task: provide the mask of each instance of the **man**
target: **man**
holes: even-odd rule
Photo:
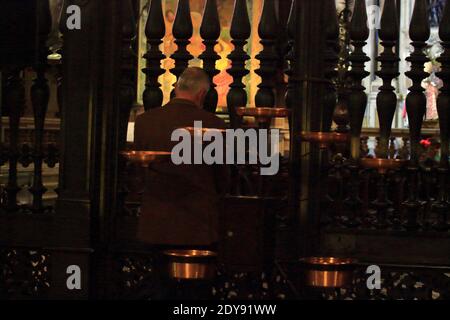
[[[224,186],[223,169],[213,166],[188,164],[176,165],[171,162],[170,158],[165,162],[153,164],[147,175],[141,215],[138,227],[138,239],[149,244],[192,247],[208,247],[218,242],[218,230],[219,198]],[[224,121],[203,109],[203,104],[210,87],[210,81],[208,76],[201,68],[187,68],[179,78],[175,90],[175,97],[165,106],[148,111],[137,118],[135,125],[135,149],[153,151],[171,151],[178,142],[171,141],[171,135],[175,129],[194,126],[194,121],[202,121],[203,128],[225,128]]]

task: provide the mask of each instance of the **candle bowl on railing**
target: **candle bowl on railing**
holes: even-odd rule
[[[401,159],[395,159],[375,158],[363,158],[359,160],[362,167],[367,168],[376,169],[380,174],[384,174],[389,170],[397,170],[403,167],[407,162],[407,160]]]
[[[313,143],[318,143],[321,148],[325,148],[329,146],[330,144],[335,143],[345,143],[349,141],[350,137],[350,135],[342,133],[330,132],[302,132],[300,136],[301,140]]]
[[[265,123],[270,122],[274,118],[284,118],[290,115],[291,110],[284,108],[259,107],[254,108],[239,107],[235,109],[237,115],[241,117],[254,117],[257,123]]]
[[[302,268],[304,284],[311,287],[332,288],[339,288],[348,286],[352,284],[357,261],[356,259],[348,258],[326,257],[308,257],[300,259],[300,264]]]
[[[217,253],[209,250],[169,250],[162,252],[167,259],[169,276],[171,279],[186,280],[209,280],[215,277],[216,271],[216,263]]]
[[[159,151],[124,151],[120,153],[120,154],[126,158],[130,163],[138,164],[142,166],[143,167],[147,167],[152,163],[162,161],[167,158],[171,156],[171,152]]]

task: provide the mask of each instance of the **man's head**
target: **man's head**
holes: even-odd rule
[[[210,88],[210,80],[208,76],[201,68],[195,67],[190,67],[185,70],[180,76],[176,85],[175,90],[175,94],[176,98],[180,98],[189,100],[193,102],[200,108],[204,107],[203,106],[206,95]]]

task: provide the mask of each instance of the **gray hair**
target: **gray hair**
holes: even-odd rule
[[[201,68],[197,67],[190,67],[185,69],[185,70],[179,77],[177,83],[176,88],[181,91],[188,91],[194,94],[198,93],[201,90],[209,91],[210,87],[210,79],[208,75]]]

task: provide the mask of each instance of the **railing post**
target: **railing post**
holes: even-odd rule
[[[40,213],[44,211],[42,197],[46,190],[43,184],[42,177],[43,151],[43,140],[44,124],[50,95],[48,83],[45,74],[47,67],[47,57],[49,52],[46,43],[47,38],[51,30],[51,17],[48,0],[39,0],[37,3],[37,22],[36,26],[37,30],[37,54],[34,69],[36,72],[36,78],[31,89],[31,98],[34,115],[35,127],[34,133],[35,137],[33,154],[34,170],[33,184],[29,191],[33,194],[32,212]]]
[[[262,51],[256,56],[256,59],[260,60],[260,68],[255,71],[261,78],[261,82],[258,86],[258,90],[255,97],[255,103],[256,107],[275,107],[275,78],[277,70],[277,55],[275,46],[276,42],[278,26],[278,21],[276,13],[274,0],[264,0],[264,5],[258,29],[258,33],[261,39],[261,43],[263,47]]]
[[[365,69],[365,62],[370,60],[364,52],[363,48],[369,35],[369,31],[367,25],[367,17],[365,0],[356,0],[353,16],[350,26],[350,36],[354,49],[349,58],[352,68],[349,73],[353,83],[348,101],[348,107],[351,130],[351,155],[354,160],[358,160],[360,156],[360,137],[364,115],[367,105],[367,94],[364,92],[365,88],[361,83],[363,79],[370,74]]]
[[[377,96],[377,109],[379,118],[380,134],[378,149],[380,153],[377,157],[383,158],[387,158],[388,152],[388,146],[393,118],[397,107],[397,97],[395,93],[395,89],[392,85],[392,80],[399,75],[398,68],[398,61],[400,60],[394,50],[397,43],[399,33],[397,12],[395,0],[386,0],[381,21],[381,28],[379,34],[384,50],[376,60],[381,63],[381,69],[375,73],[384,81]]]
[[[242,82],[242,78],[249,73],[245,66],[247,60],[251,57],[245,52],[244,48],[251,33],[251,28],[246,1],[247,0],[235,0],[234,10],[231,25],[230,33],[234,47],[234,50],[227,56],[231,61],[231,68],[226,71],[233,77],[233,81],[230,86],[230,89],[227,95],[227,106],[230,117],[231,126],[235,129],[238,125],[238,118],[235,109],[237,107],[245,107],[247,104],[247,94],[245,90],[245,86]]]
[[[450,2],[446,2],[444,12],[439,29],[439,34],[444,51],[438,59],[442,66],[441,71],[437,74],[444,82],[437,100],[437,107],[439,118],[440,129],[441,151],[440,165],[438,169],[439,183],[438,195],[432,209],[438,213],[438,221],[434,227],[439,230],[444,231],[449,229],[448,220],[448,212],[449,208],[448,195],[449,154],[449,137],[450,131],[449,127],[450,117]]]
[[[6,93],[5,102],[9,112],[9,134],[8,159],[9,163],[8,180],[6,187],[6,194],[7,198],[6,205],[6,210],[9,212],[14,212],[18,210],[17,199],[17,194],[20,190],[17,181],[17,168],[19,156],[19,123],[25,107],[25,90],[22,75],[22,70],[18,67],[14,67],[7,76]]]
[[[411,145],[411,160],[414,165],[418,164],[419,156],[419,143],[421,135],[421,129],[426,110],[426,98],[424,94],[424,89],[421,82],[430,74],[424,71],[424,65],[428,60],[423,50],[426,46],[426,42],[430,35],[430,30],[428,16],[427,5],[425,0],[415,0],[413,15],[411,20],[409,33],[414,50],[410,56],[406,60],[411,63],[411,70],[405,73],[412,81],[412,85],[409,89],[409,93],[406,99],[406,106],[409,122]]]
[[[143,101],[145,110],[147,110],[161,106],[163,102],[163,93],[161,89],[161,85],[158,81],[159,76],[165,73],[165,71],[161,66],[161,61],[166,57],[159,48],[161,43],[163,42],[162,39],[165,35],[165,25],[162,8],[162,0],[151,0],[151,2],[145,29],[145,33],[149,49],[148,50],[144,57],[147,61],[147,66],[142,70],[146,76],[146,80],[145,89],[143,95]]]
[[[296,83],[294,77],[294,73],[296,60],[295,53],[295,33],[299,31],[296,30],[297,8],[297,0],[292,0],[291,8],[286,29],[288,37],[288,52],[286,56],[286,59],[288,62],[286,73],[288,76],[288,82],[286,94],[285,98],[286,102],[286,106],[288,109],[292,109],[294,105],[295,89]]]
[[[337,102],[336,89],[333,80],[336,78],[337,74],[336,66],[338,62],[339,43],[338,39],[339,35],[339,27],[337,17],[335,1],[331,1],[325,9],[328,13],[328,17],[326,21],[326,45],[324,62],[325,60],[325,78],[327,82],[326,87],[326,91],[323,104],[322,117],[322,126],[321,131],[325,132],[330,131],[332,123],[333,115]]]
[[[344,7],[338,15],[339,30],[339,42],[340,48],[338,56],[338,76],[336,81],[337,99],[337,104],[334,110],[333,121],[337,124],[336,132],[341,133],[349,133],[348,100],[349,88],[351,84],[349,80],[349,66],[350,64],[349,57],[351,53],[350,38],[350,17],[352,13],[351,9],[349,8],[350,4],[347,0]]]
[[[62,115],[63,105],[63,73],[64,51],[64,33],[67,27],[65,17],[68,4],[67,0],[63,0],[63,2],[61,6],[61,10],[57,21],[58,23],[58,29],[60,34],[61,42],[61,47],[57,52],[61,54],[61,58],[57,67],[56,66],[57,72],[57,94],[58,112],[58,116],[61,120]]]
[[[444,51],[437,60],[441,63],[441,71],[436,75],[441,78],[443,82],[443,86],[440,91],[437,101],[437,109],[439,116],[441,147],[441,155],[440,164],[442,168],[449,168],[449,140],[450,130],[449,126],[450,122],[450,2],[445,5],[444,14],[441,21],[439,29],[439,34]]]
[[[424,63],[429,61],[423,51],[430,34],[427,6],[425,0],[416,0],[410,26],[410,36],[414,50],[410,57],[406,58],[411,64],[411,70],[405,73],[412,80],[413,84],[409,89],[410,91],[406,99],[406,106],[408,115],[410,131],[411,159],[410,164],[407,169],[408,171],[408,184],[409,188],[408,197],[404,204],[407,211],[406,229],[410,230],[414,230],[418,228],[418,213],[421,206],[418,196],[419,154],[419,143],[421,135],[421,129],[426,110],[426,98],[424,94],[424,90],[421,85],[423,79],[429,75],[424,70]]]
[[[220,35],[220,22],[218,13],[216,0],[207,0],[203,14],[203,18],[200,30],[200,36],[204,39],[205,51],[198,57],[203,60],[203,69],[209,76],[211,80],[211,87],[205,99],[204,108],[211,112],[215,112],[217,107],[218,98],[218,94],[215,88],[216,86],[213,80],[216,75],[220,72],[216,67],[216,61],[220,59],[220,57],[214,49],[215,45],[218,43],[218,39]]]
[[[120,144],[119,148],[122,149],[126,146],[128,123],[132,106],[135,99],[135,56],[132,49],[132,42],[136,34],[136,24],[131,0],[121,0],[123,8],[124,16],[122,28],[122,52],[121,71],[120,96],[120,109],[119,138]]]
[[[178,78],[187,67],[189,62],[193,57],[186,48],[190,43],[190,39],[193,34],[193,28],[192,21],[190,13],[190,7],[189,0],[179,0],[175,20],[173,26],[173,34],[175,38],[175,43],[178,47],[177,51],[171,55],[175,62],[175,67],[170,70],[172,74],[173,74]],[[171,97],[175,96],[174,90],[172,90]]]

